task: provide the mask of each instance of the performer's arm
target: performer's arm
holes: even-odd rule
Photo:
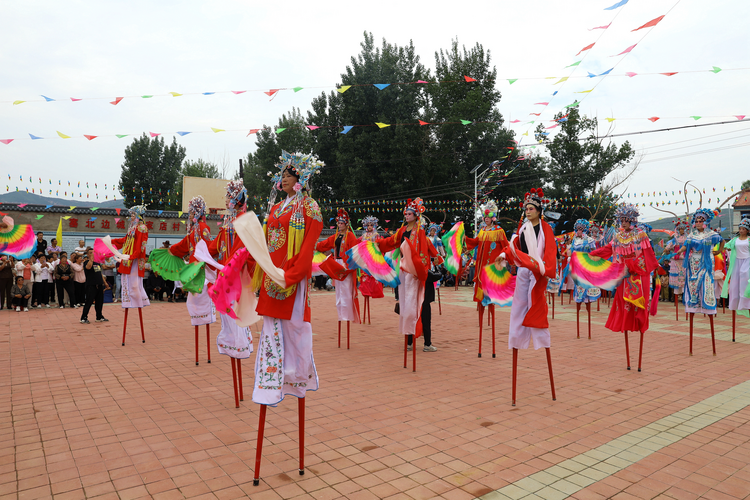
[[[472,250],[479,245],[480,241],[478,237],[475,238],[465,237],[465,249],[470,251],[471,250]]]
[[[588,254],[593,257],[598,257],[606,259],[610,258],[612,256],[613,252],[611,244],[608,244],[604,246],[593,251]]]
[[[189,239],[190,235],[188,233],[181,241],[175,244],[171,245],[168,249],[169,253],[174,256],[182,258],[189,254],[189,246],[190,242]]]
[[[120,249],[123,247],[126,241],[127,237],[121,237],[123,238],[119,238],[111,239],[111,243],[115,248]]]
[[[313,256],[317,241],[323,227],[322,218],[316,217],[320,212],[316,202],[308,200],[304,203],[312,205],[309,207],[305,206],[305,232],[303,242],[300,249],[300,252],[287,262],[284,270],[285,281],[287,286],[298,283],[308,277],[311,273]],[[312,212],[314,216],[307,216]]]
[[[384,254],[390,251],[394,250],[400,246],[401,236],[404,228],[401,228],[393,235],[386,238],[382,238],[378,239],[375,243],[379,246],[380,251]]]
[[[324,253],[333,249],[335,244],[335,234],[330,236],[324,240],[317,243],[315,249],[320,252]]]

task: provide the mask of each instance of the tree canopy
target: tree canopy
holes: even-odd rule
[[[127,207],[143,203],[149,209],[172,209],[179,210],[178,198],[175,191],[176,182],[180,178],[181,166],[187,152],[183,146],[178,145],[174,137],[170,145],[166,146],[163,137],[151,138],[144,133],[141,137],[135,138],[131,144],[125,148],[125,158],[121,168],[121,174],[118,188]]]

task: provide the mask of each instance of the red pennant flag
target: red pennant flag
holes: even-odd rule
[[[419,120],[419,122],[420,126],[429,125],[429,123],[425,121]]]
[[[666,16],[662,15],[633,30],[630,31],[634,31],[632,32],[642,29],[655,26]]]
[[[251,129],[246,136],[246,137],[252,134],[258,133],[257,132],[261,129]]]
[[[275,94],[280,90],[278,89],[271,89],[270,91],[264,92],[265,94],[269,96],[273,96]]]
[[[230,91],[233,93],[237,95],[243,93],[247,92],[243,90],[244,91]]]
[[[549,104],[549,102],[537,102],[539,103],[534,103],[534,105],[545,105],[545,106]]]
[[[157,133],[149,132],[149,133],[152,138],[161,135],[161,133]]]
[[[0,142],[4,144],[8,145],[15,139],[2,139],[4,140],[0,140]]]
[[[541,113],[530,113],[530,115],[540,116]]]
[[[120,214],[121,209],[120,208],[116,208],[116,212],[119,217]]]
[[[318,126],[310,125],[305,126],[310,130],[312,131],[317,129],[321,127]]]
[[[676,72],[670,72],[666,73],[660,73],[663,75],[668,76],[672,76],[678,73]]]
[[[88,135],[84,134],[84,137],[88,139],[90,141],[96,138],[98,136],[92,135]]]
[[[80,101],[83,99],[79,99],[73,98],[71,96],[70,100],[71,98],[71,101],[76,102],[76,101]]]
[[[115,100],[115,101],[110,102],[110,104],[115,105],[119,104],[119,102],[124,98],[122,97],[117,97]]]
[[[650,120],[648,121],[655,122],[657,121],[661,118],[657,117],[652,117],[647,119]]]
[[[478,81],[475,79],[465,75],[464,77],[466,82],[473,82]]]
[[[628,53],[638,44],[634,44],[626,49],[622,52],[610,57],[614,57]]]
[[[584,51],[589,50],[596,44],[594,43],[591,44],[581,49],[576,55],[576,56],[580,54],[580,53]]]

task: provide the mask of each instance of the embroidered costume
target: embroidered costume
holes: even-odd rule
[[[721,296],[729,299],[729,309],[735,311],[746,317],[750,317],[748,310],[750,306],[750,237],[747,236],[750,231],[750,217],[744,217],[738,226],[746,230],[744,240],[737,236],[724,246],[730,251],[730,260],[727,275],[722,290]]]
[[[345,252],[360,243],[350,227],[348,213],[343,209],[339,209],[336,219],[337,229],[335,233],[324,240],[317,243],[316,250],[320,252],[327,252],[333,250],[333,258],[337,264],[344,268],[343,272],[334,274],[331,278],[335,280],[336,305],[339,321],[352,321],[359,324],[360,320],[359,300],[357,294],[357,270],[351,270],[347,267]],[[345,224],[345,229],[341,230],[339,223]],[[326,264],[322,264],[322,269]]]
[[[574,225],[574,235],[571,244],[569,248],[570,252],[591,252],[597,248],[595,239],[587,235],[590,225],[586,219],[578,219]],[[594,302],[600,298],[601,294],[601,290],[595,287],[585,288],[575,284],[574,295],[574,300],[578,303],[589,303]],[[579,237],[579,230],[583,232]]]
[[[701,208],[693,214],[693,224],[697,218],[702,218],[706,223],[702,232],[694,228],[689,232],[684,245],[685,250],[684,265],[686,277],[683,300],[688,313],[716,314],[716,304],[713,247],[723,241],[720,235],[709,228],[710,222],[714,216],[710,210]]]
[[[674,294],[678,295],[682,295],[685,285],[685,279],[686,273],[683,260],[685,256],[681,251],[685,244],[687,237],[685,233],[688,227],[688,223],[683,220],[676,220],[674,224],[675,226],[675,235],[669,240],[665,246],[665,252],[673,252],[674,255],[671,259],[671,263],[669,273],[669,286],[674,290]]]
[[[478,215],[484,219],[479,232],[475,238],[466,237],[465,240],[466,249],[471,250],[476,249],[475,259],[476,263],[474,280],[475,284],[474,291],[474,301],[481,303],[484,296],[480,270],[486,266],[493,263],[508,244],[505,232],[496,222],[497,206],[494,201],[490,200],[485,204],[481,206]]]
[[[384,297],[382,283],[366,273],[362,273],[360,279],[360,285],[359,289],[363,296],[374,298],[380,298]],[[380,237],[377,231],[379,219],[373,216],[368,216],[361,220],[365,229],[361,234],[359,242],[369,241],[376,242]]]
[[[143,285],[143,280],[147,258],[146,246],[148,241],[148,228],[143,219],[146,210],[146,206],[134,206],[129,209],[130,223],[125,237],[111,240],[112,246],[130,257],[121,261],[118,270],[121,275],[121,308],[139,308],[151,305]]]

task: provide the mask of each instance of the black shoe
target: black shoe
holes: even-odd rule
[[[95,320],[97,321],[95,322],[108,322],[109,320],[103,317]]]
[[[81,319],[80,322],[82,324],[90,324],[90,321],[87,319]]]

